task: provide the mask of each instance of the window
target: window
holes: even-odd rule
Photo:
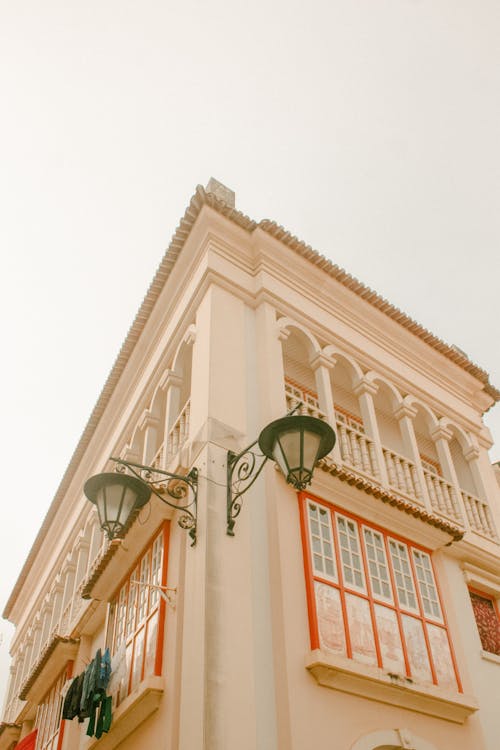
[[[483,650],[493,654],[500,655],[500,622],[497,605],[493,597],[489,596],[485,593],[474,590],[469,590],[470,597],[475,618]]]
[[[156,586],[166,586],[166,575],[168,528],[166,524],[139,558],[133,569],[122,583],[110,607],[110,622],[108,630],[108,643],[113,656],[120,650],[124,650],[126,667],[124,671],[125,676],[121,684],[117,698],[118,704],[139,685],[146,676],[161,675],[163,634],[165,614],[165,603]]]
[[[71,674],[71,670],[72,662],[70,662],[67,669],[63,670],[52,687],[44,697],[37,709],[35,724],[37,730],[36,745],[36,750],[58,750],[62,746],[62,742],[64,729],[64,723],[61,724],[61,717],[63,701],[61,694],[62,687]]]
[[[301,510],[305,544],[304,555],[309,606],[312,648],[324,650],[375,667],[413,682],[435,684],[462,692],[430,555],[421,547],[307,495],[301,494]]]

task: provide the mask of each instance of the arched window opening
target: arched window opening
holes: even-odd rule
[[[354,393],[353,386],[354,375],[343,361],[339,360],[333,369],[332,376],[332,386],[334,398],[334,405],[337,424],[343,424],[362,433],[365,432],[358,398]]]
[[[287,410],[294,409],[300,402],[302,406],[299,413],[321,418],[325,418],[325,413],[320,407],[314,371],[309,364],[311,356],[310,345],[305,336],[293,331],[283,344],[283,355],[285,379],[285,389]]]
[[[386,384],[381,381],[377,392],[374,397],[374,404],[376,417],[389,486],[398,492],[414,500],[422,501],[422,494],[415,464],[409,457],[409,446],[405,444],[398,419],[394,415],[396,404],[394,395]]]
[[[478,492],[477,488],[475,485],[472,473],[469,464],[464,455],[462,447],[455,433],[453,436],[449,443],[451,457],[460,489],[471,495],[477,496]]]

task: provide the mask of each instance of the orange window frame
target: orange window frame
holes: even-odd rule
[[[144,587],[143,594],[139,585],[131,585],[131,580],[141,580],[141,562],[149,555],[149,582],[152,576],[152,562],[155,542],[161,537],[163,545],[162,559],[159,586],[166,587],[168,561],[170,521],[166,521],[151,538],[138,556],[117,588],[110,603],[111,610],[106,641],[113,656],[123,640],[124,641],[127,655],[127,681],[125,695],[120,695],[120,701],[144,680],[148,653],[149,627],[154,627],[154,619],[157,614],[157,628],[154,651],[153,675],[160,676],[162,672],[166,605],[164,598],[157,591],[155,604],[151,604],[154,591],[150,586]],[[140,673],[135,672],[137,648],[142,645]],[[126,597],[124,603],[124,612],[120,613],[120,595],[126,586]],[[138,621],[138,617],[141,599],[144,607],[144,616]],[[129,616],[133,611],[133,625],[128,633],[130,623]],[[121,633],[117,630],[121,622]]]
[[[411,679],[412,675],[402,620],[403,614],[421,621],[433,684],[438,684],[437,676],[427,628],[428,624],[442,628],[446,634],[458,690],[461,694],[463,690],[438,581],[430,550],[349,512],[307,492],[300,492],[298,495],[308,611],[311,650],[321,649],[314,585],[315,581],[339,590],[347,657],[352,659],[352,645],[349,631],[346,601],[346,593],[360,597],[368,602],[378,668],[383,668],[381,649],[375,614],[375,604],[381,604],[395,611],[402,648],[407,678]],[[337,569],[337,581],[323,577],[313,570],[307,512],[307,501],[311,501],[327,510],[330,514],[334,550]],[[337,515],[351,520],[356,524],[363,568],[366,592],[344,583],[337,524]],[[392,603],[373,595],[364,540],[363,527],[378,532],[383,539],[392,592]],[[390,539],[406,545],[412,576],[413,585],[418,604],[418,612],[401,606],[398,596],[389,544]],[[441,613],[441,619],[425,615],[412,549],[428,554]]]
[[[61,750],[63,742],[66,721],[62,720],[63,699],[58,691],[54,690],[59,682],[63,685],[65,681],[69,680],[73,675],[73,667],[74,663],[71,659],[67,664],[65,669],[61,672],[53,684],[49,691],[45,694],[44,698],[39,705],[44,705],[44,700],[50,695],[55,703],[60,703],[57,709],[59,716],[57,723],[58,725],[56,750]],[[46,713],[39,725],[37,724],[38,718],[38,714],[35,723],[35,729],[37,732],[35,748],[37,749],[41,748],[41,743],[48,739],[46,736],[46,726],[43,725],[46,720]],[[64,682],[61,680],[64,675]],[[52,690],[55,693],[51,696]],[[54,711],[54,705],[51,710]]]
[[[479,626],[476,619],[476,615],[474,610],[474,617],[483,650],[488,653],[492,653],[500,657],[500,613],[497,600],[494,596],[474,587],[470,586],[468,588],[469,593],[475,595],[491,602],[492,603],[492,607],[497,619],[497,625],[499,630],[499,634],[497,635],[498,643],[498,651],[494,652],[491,652],[485,649],[480,635]]]

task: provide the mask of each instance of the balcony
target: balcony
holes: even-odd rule
[[[439,474],[439,467],[422,458],[418,464],[397,452],[383,445],[378,448],[373,440],[366,435],[362,420],[337,405],[335,409],[335,425],[338,449],[342,465],[372,482],[384,486],[386,477],[386,488],[422,509],[426,507],[435,514],[463,528],[468,526],[470,530],[491,541],[499,541],[488,503],[455,486]],[[299,413],[327,420],[326,414],[321,410],[317,393],[285,376],[285,393],[287,409],[291,410],[300,404]],[[378,458],[382,459],[384,472],[379,471]]]
[[[190,400],[188,399],[182,408],[177,418],[169,431],[167,438],[167,465],[172,460],[188,439],[190,422]]]

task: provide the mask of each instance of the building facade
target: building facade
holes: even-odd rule
[[[234,208],[234,193],[212,179],[206,190],[198,187],[162,261],[88,423],[3,613],[14,625],[11,676],[0,731],[0,750],[102,750],[158,747],[176,750],[304,750],[312,746],[345,750],[471,750],[497,750],[500,734],[500,635],[497,603],[500,596],[500,489],[486,453],[492,442],[481,416],[500,396],[484,371],[352,277],[272,222],[254,222]],[[299,493],[288,485],[271,460],[233,509],[227,534],[227,451],[238,453],[253,442],[265,425],[294,409],[327,421],[337,433],[336,445],[316,469],[311,486]],[[89,476],[114,469],[110,456],[184,475],[195,467],[198,473],[197,544],[177,522],[182,515],[154,496],[127,527],[123,540],[108,541],[82,488]],[[61,719],[62,696],[100,651],[111,651],[112,724],[97,737],[84,721]],[[233,477],[236,490],[245,470]]]

